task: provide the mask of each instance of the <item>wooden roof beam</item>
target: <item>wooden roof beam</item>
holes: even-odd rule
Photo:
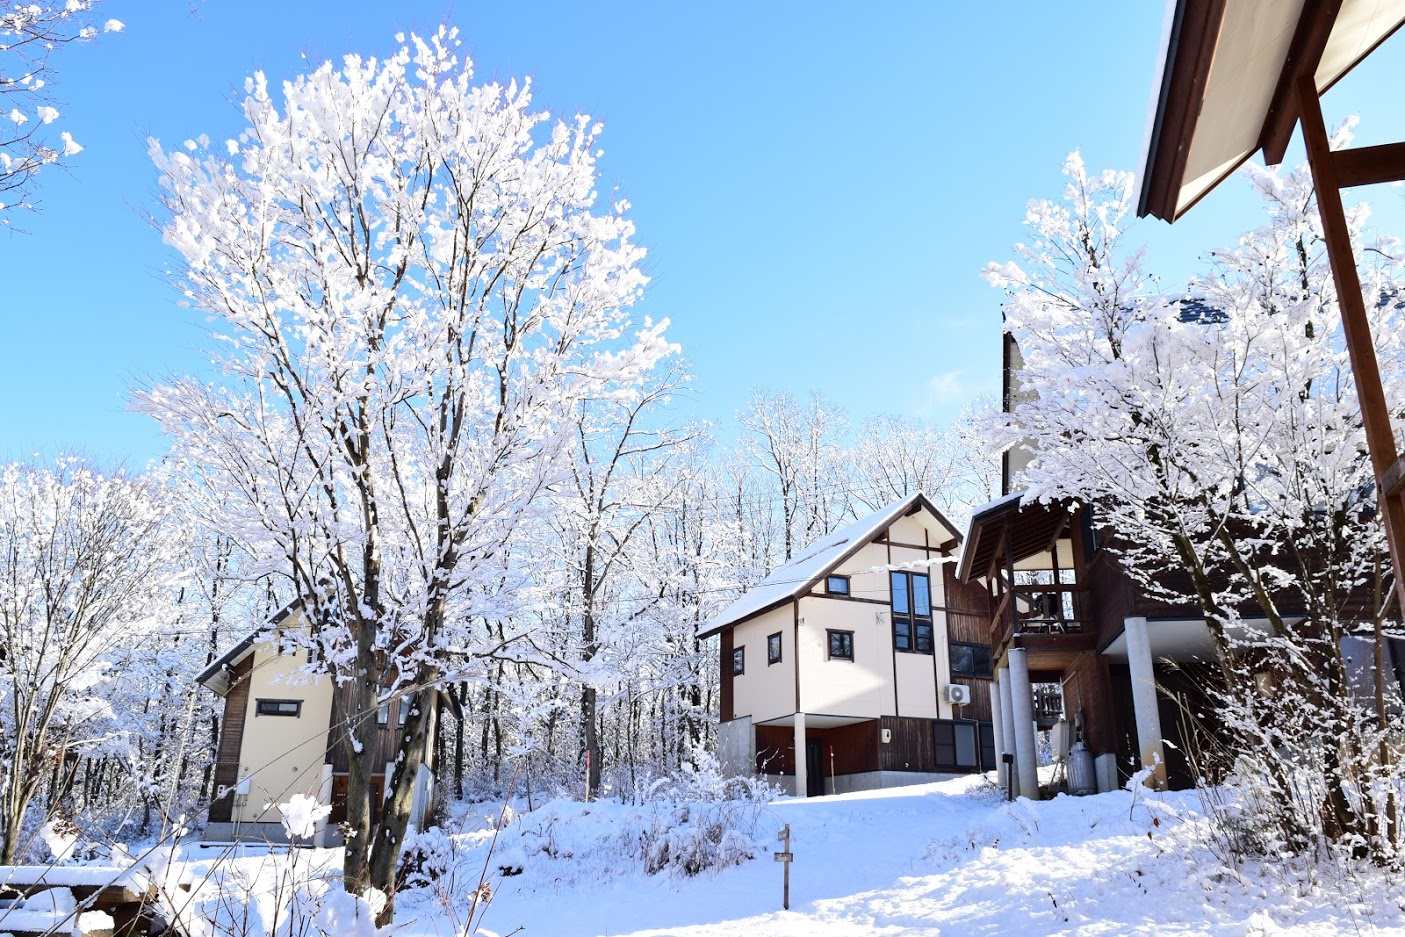
[[[1380,183],[1396,182],[1405,180],[1405,143],[1388,144],[1332,151],[1331,158],[1339,186],[1343,188]]]
[[[1267,164],[1276,165],[1282,161],[1299,117],[1295,82],[1301,74],[1314,77],[1344,0],[1305,0],[1294,36],[1280,73],[1259,139],[1259,144]]]

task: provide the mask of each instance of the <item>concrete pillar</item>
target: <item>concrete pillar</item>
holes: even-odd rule
[[[802,711],[794,714],[795,784],[795,789],[794,793],[796,797],[807,797],[808,786],[807,767],[806,730],[805,715]]]
[[[1019,785],[1019,795],[1035,800],[1039,799],[1037,745],[1033,712],[1032,687],[1030,682],[1026,652],[1023,648],[1014,648],[1008,651],[1011,704],[1014,726],[1014,742],[1015,764]]]
[[[999,683],[999,675],[996,676],[997,682],[990,687],[990,700],[994,745],[996,760],[997,784],[1003,790],[1007,787],[1007,770],[1002,756],[1005,751],[1003,719],[1002,695]]]
[[[1014,712],[1011,693],[1011,680],[1009,666],[1001,668],[998,683],[998,696],[1000,703],[1002,734],[1003,741],[1002,754],[1014,754],[1015,734]],[[1018,775],[1015,775],[1014,796],[1019,796]],[[1002,768],[1004,769],[1007,783],[1010,766],[1004,764],[1002,758]]]
[[[1148,626],[1146,617],[1127,617],[1124,623],[1139,751],[1142,767],[1153,769],[1146,784],[1159,790],[1166,788],[1166,767]]]

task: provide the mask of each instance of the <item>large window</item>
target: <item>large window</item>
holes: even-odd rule
[[[854,632],[850,631],[827,630],[828,659],[854,660],[854,647],[853,642]]]
[[[745,665],[745,647],[734,648],[732,655],[732,663],[731,661],[732,673],[734,676],[743,674]]]
[[[890,576],[894,648],[900,652],[934,654],[934,638],[929,579],[927,575],[893,571]]]
[[[951,643],[949,650],[951,675],[956,676],[992,678],[993,674],[991,651],[990,647],[986,645],[959,643]]]
[[[992,723],[960,720],[933,720],[936,768],[940,771],[945,770],[965,771],[992,770],[997,766]]]
[[[782,658],[782,632],[777,632],[768,636],[767,641],[767,649],[768,665],[781,662]]]
[[[262,716],[277,716],[300,717],[301,701],[295,700],[258,699],[256,705],[256,714]]]

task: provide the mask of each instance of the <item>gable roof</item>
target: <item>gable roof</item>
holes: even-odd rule
[[[195,677],[195,681],[223,698],[228,692],[231,686],[226,672],[240,663],[252,652],[254,644],[272,628],[280,624],[294,612],[302,608],[302,600],[296,600],[285,607],[227,651],[214,659],[210,664]]]
[[[1064,531],[1071,518],[1072,505],[1064,501],[1049,503],[1024,500],[1025,491],[1021,489],[976,508],[972,515],[956,576],[959,581],[968,582],[989,575],[992,567],[1008,549],[1009,560],[1016,562],[1049,549],[1053,543]]]
[[[933,515],[951,534],[951,542],[959,544],[962,538],[955,528],[924,494],[919,492],[902,498],[810,544],[709,621],[698,637],[706,638],[794,599],[807,592],[818,582],[900,518],[924,509]]]

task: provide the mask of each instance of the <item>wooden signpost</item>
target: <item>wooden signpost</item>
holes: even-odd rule
[[[787,823],[778,835],[778,839],[783,845],[783,851],[774,853],[773,857],[775,861],[784,863],[783,896],[783,910],[789,910],[790,865],[793,860],[793,854],[791,850],[791,837],[789,825]]]

